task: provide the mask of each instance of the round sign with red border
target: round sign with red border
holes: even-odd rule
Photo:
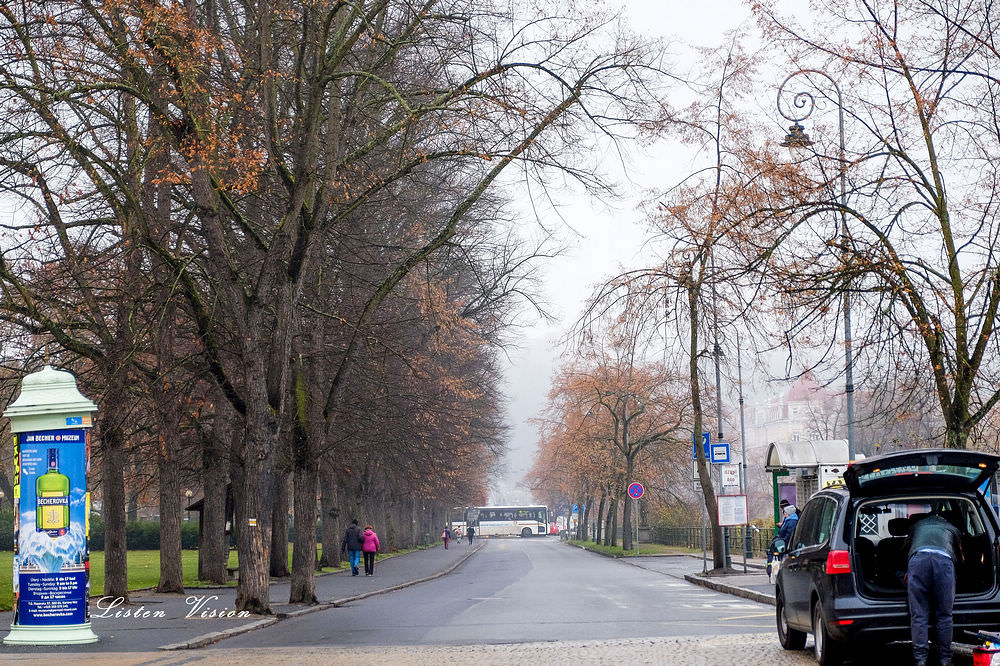
[[[634,499],[640,499],[644,493],[644,486],[640,483],[636,482],[631,484],[628,488],[628,495]]]

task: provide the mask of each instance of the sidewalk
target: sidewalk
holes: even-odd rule
[[[771,605],[775,605],[775,585],[770,582],[766,573],[766,561],[762,559],[750,559],[746,560],[747,572],[743,573],[743,558],[733,556],[732,561],[732,567],[725,573],[712,573],[704,574],[700,572],[684,575],[685,580],[704,587],[735,596]],[[712,564],[711,553],[708,553],[708,566]],[[695,558],[700,562],[702,555],[689,556]]]
[[[186,649],[210,644],[225,638],[275,624],[286,618],[335,607],[378,594],[386,593],[448,574],[486,544],[482,540],[473,546],[463,543],[453,543],[447,551],[441,546],[416,551],[377,562],[374,577],[351,576],[350,570],[315,577],[316,595],[321,602],[315,605],[287,604],[291,581],[284,579],[271,584],[269,593],[272,616],[251,615],[238,618],[235,609],[236,588],[191,588],[184,595],[137,592],[130,595],[130,605],[116,604],[109,598],[91,601],[91,619],[93,631],[99,636],[99,642],[83,645],[61,646],[0,646],[0,654],[71,652],[77,653],[118,651],[125,652]],[[6,631],[12,620],[12,612],[0,613],[0,631]]]

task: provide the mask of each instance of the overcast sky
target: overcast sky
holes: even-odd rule
[[[527,491],[517,486],[533,462],[538,432],[527,420],[537,415],[545,402],[551,377],[559,364],[557,342],[575,319],[594,285],[625,268],[651,265],[657,261],[641,247],[647,236],[641,216],[635,207],[644,188],[667,185],[689,171],[686,164],[676,164],[677,144],[664,143],[643,154],[635,154],[628,170],[634,195],[618,203],[611,209],[596,203],[578,201],[570,204],[561,212],[581,236],[566,235],[570,251],[563,256],[550,261],[546,269],[545,296],[559,320],[551,325],[540,325],[525,330],[517,342],[518,348],[510,353],[506,390],[511,399],[507,420],[512,428],[506,476],[493,482],[495,491],[490,501],[501,503],[527,503],[532,500]],[[669,41],[704,46],[720,46],[725,32],[737,26],[749,17],[749,11],[740,0],[706,0],[696,3],[622,0],[623,12],[638,32],[660,36]]]

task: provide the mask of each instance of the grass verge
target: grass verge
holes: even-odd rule
[[[694,553],[694,549],[683,548],[658,544],[639,544],[639,548],[638,552],[633,549],[625,552],[621,546],[607,546],[589,541],[570,540],[571,544],[611,557],[629,557],[643,555],[676,555]]]

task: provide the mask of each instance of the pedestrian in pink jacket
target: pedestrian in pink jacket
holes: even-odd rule
[[[374,531],[371,524],[365,526],[363,534],[364,542],[362,548],[364,558],[365,576],[374,576],[374,567],[375,555],[380,548],[380,543],[377,535]]]

